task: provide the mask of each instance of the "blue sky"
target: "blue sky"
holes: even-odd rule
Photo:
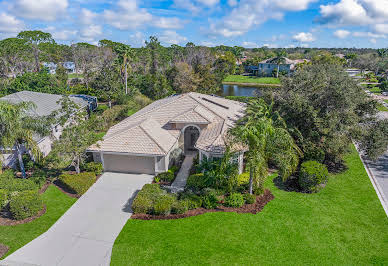
[[[15,36],[19,31],[39,29],[51,33],[59,43],[72,43],[82,41],[96,43],[101,39],[109,39],[130,44],[134,47],[142,46],[149,35],[156,35],[164,45],[178,44],[183,45],[190,41],[199,44],[211,46],[218,45],[237,45],[250,48],[266,46],[273,47],[292,47],[296,46],[311,47],[388,47],[388,0],[223,0],[105,0],[0,0],[0,38]]]

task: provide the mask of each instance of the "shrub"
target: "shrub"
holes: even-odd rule
[[[188,211],[189,207],[189,200],[180,200],[178,201],[174,201],[171,207],[171,213],[178,214],[183,214]]]
[[[96,176],[97,175],[100,175],[103,171],[103,167],[102,163],[95,162],[91,162],[84,164],[83,167],[82,167],[84,171],[89,172],[94,172]]]
[[[244,194],[244,199],[246,204],[251,204],[255,203],[256,199],[256,196],[254,195],[248,194]]]
[[[249,181],[250,177],[249,172],[244,172],[246,173],[243,173],[239,175],[238,174],[237,182],[238,186],[244,186],[249,184]]]
[[[99,104],[95,111],[95,112],[100,113],[102,113],[109,108],[106,104]]]
[[[153,202],[151,198],[146,196],[147,195],[140,195],[140,191],[139,193],[134,200],[132,205],[132,209],[134,213],[141,213],[145,214],[146,213],[150,213],[153,207]]]
[[[93,185],[96,180],[96,176],[95,173],[91,172],[82,172],[84,173],[76,174],[63,174],[59,177],[59,181],[67,188],[73,192],[78,195],[82,195],[83,194]]]
[[[191,193],[186,193],[181,195],[180,199],[183,200],[187,201],[188,207],[189,210],[196,209],[202,206],[202,201],[201,197],[195,194]]]
[[[203,173],[197,173],[199,174],[194,174],[189,176],[187,180],[186,187],[186,188],[191,189],[197,191],[201,190],[207,187],[206,183],[205,182]]]
[[[161,181],[168,182],[172,182],[175,178],[175,176],[173,172],[169,170],[169,171],[161,173],[160,172],[157,176]]]
[[[4,189],[10,192],[16,191],[37,190],[38,188],[37,184],[32,180],[30,179],[26,179],[16,178],[12,170],[7,170],[2,174],[0,176],[0,189]]]
[[[46,183],[46,179],[47,179],[45,171],[41,170],[35,170],[32,175],[29,179],[30,180],[34,182],[38,187],[39,188],[40,188]]]
[[[299,184],[304,191],[311,192],[317,192],[322,188],[322,184],[326,183],[328,179],[328,171],[325,165],[322,164],[315,161],[306,161],[301,164],[301,166],[299,174]]]
[[[225,198],[224,206],[235,207],[241,207],[243,206],[245,202],[244,197],[242,194],[237,193],[233,193],[231,194]]]
[[[29,217],[33,216],[39,212],[42,208],[43,207],[43,203],[37,191],[23,191],[15,194],[11,196],[9,204],[10,208],[10,211],[13,217],[17,220],[22,220]]]
[[[202,206],[207,209],[213,209],[217,207],[218,205],[218,198],[217,194],[215,190],[209,189],[208,191],[207,189],[201,198],[202,200]]]
[[[15,177],[14,171],[10,169],[6,169],[8,170],[2,171],[4,172],[0,174],[0,179],[10,179]]]
[[[174,165],[168,170],[171,171],[175,176],[176,173],[179,169],[179,167],[175,165]]]
[[[166,194],[165,195],[161,195],[155,200],[153,210],[153,214],[158,215],[167,215],[171,213],[172,204],[173,204],[175,200],[173,196]]]
[[[1,210],[7,205],[8,201],[8,191],[3,189],[0,189],[0,210]]]

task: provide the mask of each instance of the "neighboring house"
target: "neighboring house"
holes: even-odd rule
[[[359,77],[357,78],[362,78],[361,74],[360,76],[361,72],[359,69],[345,69],[345,72],[351,77],[355,78]]]
[[[274,72],[275,70],[276,72],[278,68],[278,64],[276,62],[276,58],[272,58],[261,61],[258,66],[258,75],[261,76],[272,76]],[[281,73],[285,73],[289,74],[296,70],[296,66],[297,64],[302,63],[310,61],[306,59],[301,59],[293,60],[286,58],[284,63],[279,65],[279,72]]]
[[[30,102],[34,103],[36,107],[29,111],[27,115],[37,117],[42,117],[47,116],[61,108],[61,105],[57,102],[64,96],[59,95],[27,91],[22,91],[0,98],[0,100],[16,104],[23,102]],[[47,136],[34,136],[34,138],[37,143],[39,148],[44,156],[47,156],[51,150],[51,146],[54,140],[59,138],[62,133],[63,128],[59,125],[52,125],[51,134]],[[97,105],[97,101],[96,97],[81,95],[71,95],[70,98],[71,99],[82,108],[86,108],[91,111],[95,109]],[[14,167],[17,160],[17,155],[14,149],[10,150],[4,150],[0,148],[0,152],[3,156],[3,167]]]
[[[67,61],[69,62],[64,62],[63,65],[63,67],[67,70],[68,74],[72,74],[76,73],[76,67],[74,62]]]
[[[66,61],[68,62],[63,62],[62,65],[66,70],[68,74],[71,74],[76,73],[76,67],[74,62]],[[50,74],[56,74],[57,64],[56,64],[53,62],[44,62],[43,65],[44,67],[48,68]]]
[[[222,157],[225,151],[225,138],[227,130],[234,126],[234,122],[244,115],[245,104],[215,96],[206,95],[192,92],[184,94],[172,96],[156,101],[109,129],[103,140],[90,147],[89,151],[93,153],[94,160],[102,162],[105,171],[135,173],[155,174],[167,171],[175,154],[181,150],[186,154],[198,150],[200,161],[204,158],[210,159]],[[243,151],[235,153],[234,160],[238,161],[240,173],[243,167]]]
[[[47,67],[50,74],[55,74],[56,72],[57,64],[56,64],[52,62],[44,62],[43,65],[46,69]]]
[[[247,65],[249,66],[245,66],[245,72],[250,73],[254,74],[252,75],[257,75],[259,69],[258,66],[254,65]]]

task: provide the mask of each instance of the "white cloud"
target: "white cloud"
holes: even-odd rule
[[[378,34],[370,32],[355,32],[354,31],[353,36],[357,37],[361,37],[374,38],[374,39],[379,38],[386,38],[387,36],[383,34]]]
[[[85,39],[90,42],[95,41],[96,38],[102,35],[102,26],[92,24],[88,26],[82,28],[80,33],[81,37]]]
[[[262,47],[274,48],[278,48],[279,46],[279,45],[272,43],[268,43],[270,44],[267,43],[262,45],[264,46]]]
[[[145,38],[142,32],[138,31],[137,32],[131,35],[130,36],[132,45],[134,45],[136,47],[140,47],[144,46],[145,42]]]
[[[24,26],[24,23],[13,16],[3,12],[4,13],[0,13],[0,33],[17,33],[23,30]]]
[[[350,34],[350,32],[346,30],[338,30],[334,32],[333,35],[338,38],[342,39],[347,38]]]
[[[219,3],[221,1],[217,0],[197,0],[195,1],[206,6],[209,6],[210,7],[215,5]]]
[[[243,41],[245,42],[242,42],[242,46],[246,48],[257,48],[259,47],[257,43],[247,41]]]
[[[314,36],[310,33],[301,32],[299,33],[294,35],[292,38],[297,41],[302,42],[312,42],[316,40]]]
[[[65,14],[68,7],[68,0],[13,0],[10,6],[11,12],[16,15],[28,19],[33,19],[47,21],[53,21],[57,19]]]
[[[383,23],[388,21],[388,0],[341,0],[335,4],[331,3],[327,5],[320,5],[320,11],[321,17],[317,20],[321,23],[333,26],[341,26],[345,25],[356,26],[360,26],[373,25],[379,23]]]
[[[386,34],[388,34],[388,24],[377,24],[372,27],[374,27],[374,31],[377,33]]]
[[[228,5],[232,7],[236,6],[238,4],[237,0],[228,0]]]
[[[179,8],[185,9],[190,11],[194,13],[197,13],[202,10],[203,7],[211,8],[219,4],[220,0],[174,0],[174,7]]]
[[[104,10],[103,15],[108,24],[118,29],[123,30],[135,29],[136,28],[152,21],[152,16],[147,10],[143,8],[139,8],[136,0],[120,0],[117,4],[116,10]]]
[[[159,37],[159,39],[163,42],[169,44],[180,44],[183,42],[187,41],[187,38],[178,34],[177,32],[170,30],[165,30]]]
[[[217,45],[216,44],[210,41],[202,41],[200,44],[200,45],[209,47],[213,47]]]
[[[369,40],[371,41],[370,42],[374,44],[378,43],[377,42],[377,40],[373,38]]]
[[[270,19],[282,19],[285,11],[299,11],[307,9],[309,3],[315,2],[317,0],[259,0],[261,1],[253,0],[241,0],[231,11],[231,12],[219,20],[210,24],[209,31],[209,35],[220,35],[228,38],[231,37],[241,36],[247,32],[253,27],[260,25]]]
[[[94,23],[94,21],[98,16],[98,14],[91,11],[85,8],[83,8],[79,17],[81,23],[86,25]]]
[[[76,39],[76,34],[79,32],[76,30],[67,30],[65,29],[59,30],[52,26],[50,26],[46,28],[45,27],[44,31],[50,32],[55,40],[60,40],[65,41],[72,40]]]
[[[184,26],[184,22],[182,22],[179,18],[173,17],[160,17],[154,20],[154,26],[165,29],[179,29],[183,27]]]

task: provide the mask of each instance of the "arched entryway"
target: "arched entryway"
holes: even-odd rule
[[[200,129],[197,126],[191,125],[186,127],[182,130],[184,130],[183,135],[184,133],[184,151],[185,153],[193,151],[196,151],[195,146],[196,143],[198,139],[200,133]]]

